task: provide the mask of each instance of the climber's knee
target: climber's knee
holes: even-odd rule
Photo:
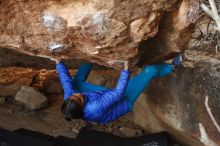
[[[84,64],[82,64],[79,68],[77,72],[73,78],[73,81],[74,83],[79,82],[85,82],[87,79],[92,67],[92,64],[88,63]]]
[[[143,71],[146,76],[150,79],[151,78],[153,78],[157,76],[157,66],[155,65],[149,65],[145,66],[145,67]]]

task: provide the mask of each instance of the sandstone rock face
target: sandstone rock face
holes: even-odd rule
[[[136,64],[140,56],[140,52],[148,53],[148,55],[146,63],[153,62],[160,60],[164,60],[171,57],[176,53],[187,48],[184,47],[188,42],[192,32],[189,31],[192,22],[190,18],[198,13],[198,9],[193,9],[195,14],[191,14],[192,8],[192,1],[188,0],[181,1],[179,0],[165,0],[161,1],[153,0],[110,0],[106,1],[90,0],[86,1],[82,0],[72,1],[65,0],[55,1],[51,0],[45,1],[35,0],[31,1],[21,0],[19,1],[5,0],[0,1],[0,47],[15,49],[20,52],[43,57],[53,56],[71,59],[84,59],[104,65],[116,68],[120,68],[123,60],[130,60],[132,64]],[[158,25],[164,12],[170,12],[163,17],[168,21],[161,24],[164,26],[158,35],[159,41],[166,46],[161,54],[158,46],[155,50],[146,47],[138,49],[140,42],[147,40],[157,34],[158,30]],[[167,15],[171,17],[169,19]]]
[[[192,54],[187,58],[190,60],[185,63],[185,67],[170,75],[164,78],[154,80],[150,85],[146,92],[147,96],[144,96],[140,98],[135,108],[135,112],[134,119],[136,123],[140,125],[153,132],[157,132],[163,130],[165,130],[172,134],[174,138],[183,143],[183,144],[193,146],[198,145],[215,146],[220,145],[220,135],[218,131],[210,117],[207,111],[207,107],[205,105],[206,98],[208,97],[208,105],[214,117],[218,124],[220,124],[220,116],[219,112],[220,108],[220,61],[216,59],[202,56],[198,56],[198,54]]]
[[[20,86],[16,84],[11,84],[13,85],[6,86],[0,89],[0,96],[4,97],[8,96],[15,97],[16,93],[19,91],[20,87]]]
[[[43,107],[47,104],[47,99],[44,95],[39,92],[38,92],[31,87],[27,86],[22,86],[21,88],[16,95],[15,100],[23,104],[25,104],[23,105],[31,110],[34,110],[39,109]]]
[[[194,31],[194,25],[193,23],[199,18],[198,16],[199,8],[199,4],[197,0],[193,1],[183,0],[183,1],[178,9],[174,11],[170,12],[165,12],[162,17],[160,21],[160,25],[159,26],[157,35],[155,37],[151,38],[140,45],[140,59],[139,63],[142,64],[146,64],[159,63],[167,59],[170,59],[180,52],[182,52],[188,48],[188,43],[191,38]]]
[[[63,94],[63,90],[60,83],[60,80],[54,76],[50,75],[52,76],[47,77],[43,84],[43,87],[44,89],[47,94],[57,94],[57,95],[59,94]]]

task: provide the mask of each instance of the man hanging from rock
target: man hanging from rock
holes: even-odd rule
[[[122,70],[116,86],[112,90],[105,87],[91,84],[86,81],[91,70],[92,66],[91,64],[83,64],[78,70],[73,79],[62,61],[55,59],[56,63],[56,68],[62,85],[64,90],[64,102],[62,106],[62,110],[67,120],[76,119],[84,119],[82,120],[97,122],[103,124],[116,120],[127,113],[131,111],[133,107],[135,102],[139,96],[149,84],[151,80],[158,77],[162,77],[173,72],[174,66],[175,65],[171,65],[163,63],[155,65],[149,65],[145,67],[141,72],[129,80],[130,76],[128,69],[128,62],[124,62],[124,70]],[[180,63],[179,59],[172,61],[177,64]]]

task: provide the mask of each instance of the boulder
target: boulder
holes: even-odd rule
[[[133,137],[142,136],[143,134],[141,130],[140,129],[136,129],[127,127],[120,127],[119,130],[122,136],[123,135],[125,137]]]
[[[4,97],[8,96],[15,97],[16,93],[19,91],[20,87],[20,86],[16,84],[11,84],[13,85],[4,86],[1,88],[0,89],[0,96]]]
[[[138,101],[134,111],[134,121],[142,126],[148,131],[157,132],[165,130],[169,132],[177,141],[179,141],[185,145],[193,146],[198,145],[215,146],[220,145],[220,135],[218,130],[210,116],[208,109],[210,109],[212,114],[217,122],[217,124],[220,124],[220,85],[220,60],[200,55],[194,52],[190,52],[187,56],[187,61],[184,68],[178,70],[173,74],[163,78],[159,78],[152,81],[145,93],[147,95],[141,97]]]
[[[34,110],[42,108],[46,106],[47,102],[47,98],[42,94],[31,87],[27,86],[22,86],[21,88],[16,95],[15,100],[21,103],[26,107],[31,110]]]
[[[8,85],[7,85],[0,87],[0,96],[6,97],[7,96],[15,97],[16,93],[19,91],[20,87],[25,85],[26,86],[31,85],[32,81],[32,78],[22,78],[18,79],[15,83]]]
[[[197,0],[193,1],[183,0],[181,4],[180,5],[179,9],[176,10],[171,12],[165,12],[161,18],[157,34],[155,37],[150,38],[146,41],[142,42],[140,45],[140,55],[139,62],[137,62],[141,65],[144,64],[148,64],[159,63],[165,60],[167,60],[175,57],[178,53],[182,52],[188,48],[188,43],[191,38],[194,31],[194,22],[199,18],[198,14],[199,8],[199,1]]]
[[[85,1],[81,0],[73,1],[64,0],[54,1],[53,0],[41,1],[37,0],[33,1],[20,0],[18,3],[12,0],[2,0],[0,3],[0,48],[8,48],[31,55],[43,57],[47,58],[52,57],[58,57],[68,59],[81,59],[116,68],[123,68],[123,60],[129,60],[133,66],[139,61],[143,52],[149,55],[143,58],[142,62],[149,64],[150,63],[165,60],[186,49],[186,45],[191,37],[193,25],[190,25],[195,21],[199,11],[199,5],[198,0],[165,0],[161,1],[155,0],[126,0],[122,1],[118,0],[99,1],[91,0]],[[157,40],[166,48],[159,48],[157,45],[155,50],[147,46],[138,48],[141,43],[157,35],[158,32]],[[163,17],[163,20],[160,28],[159,25]]]

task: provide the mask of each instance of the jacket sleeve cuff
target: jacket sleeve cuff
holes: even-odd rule
[[[58,62],[60,63],[56,64],[56,67],[63,66],[64,65],[63,62]]]
[[[123,76],[130,76],[130,72],[127,70],[123,70],[122,69],[121,74],[123,74]]]

